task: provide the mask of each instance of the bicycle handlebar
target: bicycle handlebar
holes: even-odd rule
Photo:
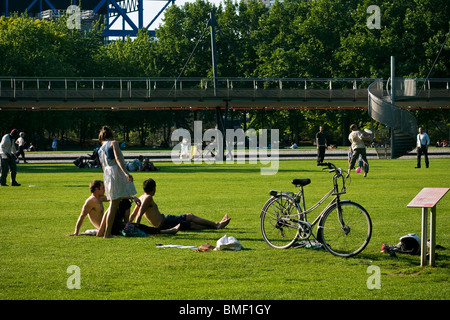
[[[323,162],[325,163],[319,163],[318,166],[324,166],[328,167],[329,171],[329,173],[336,172],[338,176],[342,175],[343,170],[337,167],[332,163],[328,162]],[[324,170],[327,168],[322,169]]]
[[[336,191],[337,192],[338,192],[337,187],[337,183],[336,179],[341,176],[343,184],[342,187],[343,192],[345,193],[346,188],[345,185],[346,179],[343,174],[343,170],[342,169],[337,167],[332,163],[328,162],[323,162],[325,163],[319,163],[318,166],[323,166],[328,168],[329,169],[329,173],[335,172],[335,177],[334,175],[333,181]],[[325,170],[326,168],[322,169]]]

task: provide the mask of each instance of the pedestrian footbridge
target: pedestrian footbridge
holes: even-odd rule
[[[223,130],[228,109],[240,110],[261,109],[271,110],[282,109],[367,109],[371,118],[387,126],[391,132],[389,154],[385,157],[394,158],[403,155],[414,148],[417,129],[417,122],[414,116],[408,109],[427,108],[450,109],[450,78],[440,79],[415,79],[395,78],[394,92],[389,92],[388,82],[382,79],[362,78],[184,78],[109,78],[102,77],[80,78],[16,77],[2,77],[0,81],[0,111],[13,110],[18,111],[31,110],[35,111],[60,110],[201,110],[216,109],[219,128]],[[221,116],[224,109],[226,116]]]
[[[362,78],[217,78],[108,78],[103,77],[83,78],[19,77],[1,77],[0,82],[0,110],[119,110],[206,109],[210,108],[251,109],[352,108],[368,108],[369,86],[374,83],[381,83],[382,79]],[[450,108],[449,79],[428,79],[422,91],[423,80],[411,79],[407,94],[398,93],[396,101],[403,108]]]

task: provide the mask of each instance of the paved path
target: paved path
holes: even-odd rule
[[[80,156],[87,156],[93,152],[83,151],[70,153],[64,152],[26,152],[26,158],[29,163],[71,163]],[[301,150],[297,151],[291,150],[279,150],[279,156],[280,160],[316,160],[316,150]],[[126,161],[134,159],[141,155],[145,157],[149,157],[151,161],[172,161],[171,156],[171,152],[144,152],[124,151],[124,156]],[[347,159],[347,153],[345,149],[326,150],[325,161],[330,160],[343,159]],[[450,158],[450,148],[434,148],[429,150],[429,158]],[[369,159],[377,159],[378,156],[374,148],[368,148],[367,153]],[[416,158],[416,153],[414,151],[400,158]],[[266,153],[270,158],[270,151]]]

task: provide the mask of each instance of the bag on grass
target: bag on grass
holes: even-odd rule
[[[216,248],[213,250],[232,250],[237,251],[242,249],[243,248],[239,241],[236,238],[232,237],[227,237],[227,235],[225,235],[217,241]]]
[[[215,249],[215,246],[214,246],[209,243],[205,243],[200,246],[199,246],[197,250],[200,252],[207,252],[211,251]]]
[[[400,238],[400,242],[398,245],[400,248],[400,252],[403,253],[414,255],[419,254],[420,252],[421,239],[416,234],[412,233],[410,233]]]
[[[400,242],[395,246],[383,244],[382,245],[381,251],[388,253],[394,257],[396,252],[404,254],[408,254],[415,255],[420,254],[420,250],[421,240],[415,233],[410,233],[406,235],[399,238]]]
[[[121,231],[122,235],[126,237],[146,237],[147,235],[146,233],[138,228],[133,224],[131,223],[127,223],[123,229]]]

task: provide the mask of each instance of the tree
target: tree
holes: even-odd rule
[[[376,77],[389,78],[390,63],[390,56],[396,56],[396,72],[397,76],[426,77],[449,29],[450,4],[446,1],[403,0],[394,2],[366,0],[358,5],[353,15],[354,23],[349,33],[342,38],[342,49],[335,54],[336,60],[340,61],[340,71],[334,75],[339,76]],[[446,44],[433,74],[438,77],[447,76],[450,72],[450,44]],[[372,4],[379,5],[381,12],[381,29],[367,29],[366,22],[368,17],[367,8]]]
[[[101,76],[118,77],[153,77],[158,76],[160,72],[156,62],[156,46],[155,39],[149,36],[146,29],[140,29],[136,38],[132,40],[129,36],[125,41],[120,40],[110,43],[101,47],[101,51],[99,54],[99,63],[102,68],[102,72]]]
[[[187,3],[182,7],[172,6],[167,10],[163,20],[164,24],[156,30],[157,43],[158,47],[157,55],[158,59],[157,61],[160,71],[160,76],[176,77],[180,76],[187,77],[203,77],[212,74],[211,69],[211,64],[210,37],[203,36],[203,32],[207,30],[207,25],[211,11],[218,11],[211,3],[200,0],[193,3]],[[191,59],[188,60],[191,55]]]
[[[4,76],[67,76],[86,76],[96,71],[95,59],[93,58],[102,44],[100,33],[100,27],[98,23],[88,32],[67,29],[64,17],[55,21],[49,21],[29,18],[25,15],[15,15],[10,17],[0,17],[0,74]]]
[[[257,36],[260,28],[260,19],[270,11],[260,2],[255,0],[245,1],[241,0],[239,3],[228,0],[224,2],[224,9],[220,7],[217,18],[220,30],[217,35],[218,57],[218,72],[220,76],[245,77],[255,76],[255,71],[260,62],[257,53],[257,45],[259,40]]]

